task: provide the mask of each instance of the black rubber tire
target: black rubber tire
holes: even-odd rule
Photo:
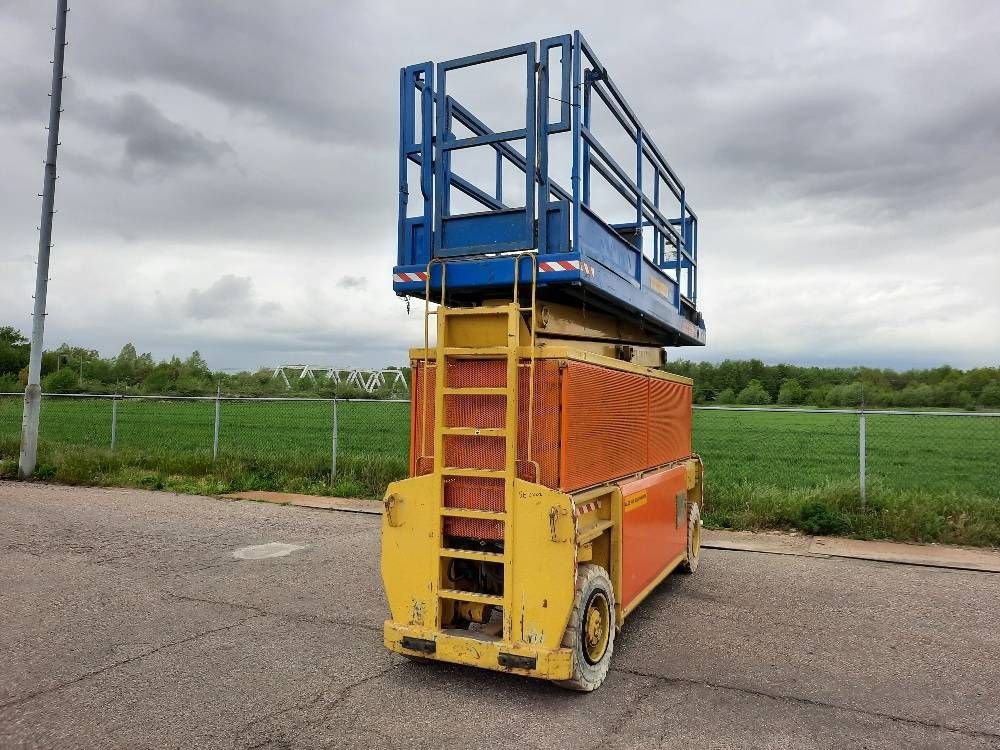
[[[578,569],[576,580],[576,590],[573,609],[562,642],[563,647],[571,649],[573,653],[573,674],[569,680],[553,681],[559,686],[581,692],[589,692],[598,688],[607,676],[613,651],[616,628],[614,590],[607,572],[600,566],[592,564],[581,564]],[[608,602],[609,620],[608,642],[603,654],[597,662],[591,664],[584,652],[584,636],[583,632],[585,611],[593,595],[598,592],[602,593]]]
[[[701,524],[700,510],[697,503],[690,503],[688,510],[688,521],[686,551],[685,559],[678,568],[681,573],[693,574],[697,569],[700,559],[700,542]]]

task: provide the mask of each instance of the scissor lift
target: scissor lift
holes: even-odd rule
[[[387,488],[383,526],[382,570],[391,616],[384,626],[386,647],[415,658],[431,658],[549,678],[574,689],[594,690],[607,672],[617,628],[650,591],[674,569],[695,570],[700,546],[701,461],[691,451],[691,381],[663,371],[663,346],[704,344],[704,325],[697,309],[697,220],[686,199],[685,190],[583,37],[580,32],[441,63],[409,66],[401,71],[399,256],[392,283],[397,294],[424,299],[425,345],[412,351],[411,476]],[[523,58],[526,92],[524,128],[497,132],[446,92],[449,71]],[[635,168],[627,170],[616,161],[590,128],[597,101],[635,144]],[[451,169],[456,149],[492,150],[497,168],[489,191]],[[632,222],[608,224],[592,208],[592,173],[633,212]],[[549,177],[552,138],[570,138],[570,189]],[[520,169],[524,178],[524,206],[504,202],[504,164]],[[453,190],[462,193],[483,209],[459,214],[451,211]],[[409,172],[417,168],[421,205],[410,207]]]

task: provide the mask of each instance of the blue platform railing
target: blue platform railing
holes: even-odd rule
[[[655,306],[641,299],[641,294],[659,294],[690,321],[697,297],[697,216],[691,208],[682,183],[589,44],[578,31],[573,33],[434,64],[427,62],[401,69],[399,184],[398,269],[420,268],[436,258],[489,258],[513,252],[537,250],[539,257],[577,257],[616,277],[604,283],[600,272],[580,277],[606,287],[608,296],[627,295],[630,305],[657,318]],[[508,60],[522,64],[526,92],[521,123],[510,130],[496,130],[448,93],[450,73]],[[496,177],[484,186],[452,169],[453,156],[462,149],[491,147]],[[630,206],[635,219],[612,224],[601,219],[591,201],[596,177]],[[621,130],[609,136],[632,143],[634,163],[619,163],[595,131],[593,114],[602,106]],[[569,132],[571,155],[569,187],[552,180],[551,137]],[[523,206],[505,203],[504,165],[512,165],[524,178]],[[409,172],[411,163],[419,169],[417,215],[408,216],[411,201]],[[451,209],[454,190],[468,197],[481,210],[454,214]],[[407,278],[397,282],[397,292],[409,293]],[[638,290],[633,296],[623,282]]]

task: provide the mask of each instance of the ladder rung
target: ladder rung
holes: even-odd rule
[[[491,347],[444,347],[443,352],[444,356],[490,356],[494,355],[501,356],[506,356],[509,351],[509,347],[503,346],[493,346]]]
[[[481,316],[508,315],[508,307],[475,307],[473,308],[448,308],[446,314],[447,318],[454,315],[465,316]]]
[[[447,387],[443,389],[444,395],[458,395],[481,396],[507,396],[507,389],[504,387]]]
[[[487,520],[506,521],[506,514],[502,512],[480,510],[464,508],[441,507],[441,516],[479,520]]]
[[[464,550],[451,548],[442,548],[439,553],[442,557],[458,559],[503,563],[504,557],[502,553],[479,551]]]
[[[460,601],[465,601],[490,605],[503,606],[503,597],[452,589],[440,589],[438,595],[442,598]]]
[[[462,436],[497,437],[505,437],[507,433],[506,428],[486,428],[464,427],[442,427],[441,431],[443,435]]]
[[[446,467],[441,470],[441,474],[445,476],[466,477],[495,478],[507,478],[507,473],[502,470],[496,470],[476,468]]]

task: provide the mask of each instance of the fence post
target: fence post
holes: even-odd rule
[[[213,461],[217,460],[219,445],[220,423],[220,405],[221,385],[217,389],[217,395],[215,401],[214,423],[213,440]]]
[[[864,410],[859,411],[859,479],[860,499],[862,510],[866,505],[866,415]]]
[[[334,483],[336,475],[337,463],[338,423],[338,409],[337,400],[335,397],[332,402],[332,438],[331,467],[330,482],[332,487]]]
[[[113,454],[116,446],[117,407],[118,396],[113,394],[112,399],[111,430],[110,439],[110,450]]]

